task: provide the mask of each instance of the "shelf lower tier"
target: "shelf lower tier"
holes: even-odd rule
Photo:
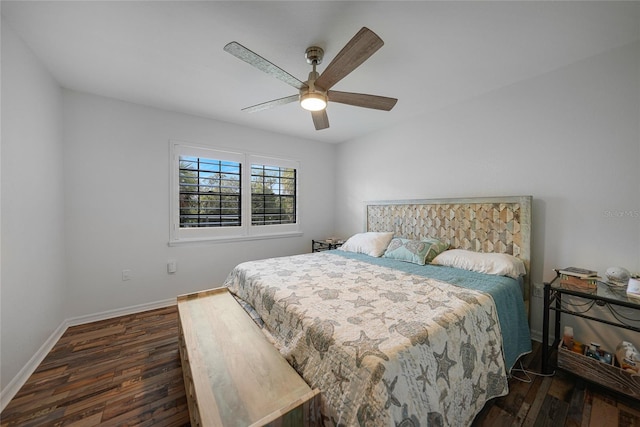
[[[615,391],[631,397],[640,400],[640,374],[635,374],[615,366],[606,364],[581,354],[570,351],[560,345],[557,355],[557,363],[558,367],[583,378],[606,387]]]

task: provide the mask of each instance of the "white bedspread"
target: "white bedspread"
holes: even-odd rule
[[[252,305],[261,317],[277,348],[311,386],[321,389],[323,425],[328,426],[469,425],[488,399],[508,393],[500,329],[493,300],[486,294],[388,268],[346,258],[326,252],[248,262],[238,265],[230,274],[225,284],[235,294]]]

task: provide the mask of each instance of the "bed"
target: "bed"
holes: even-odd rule
[[[374,425],[378,426],[469,425],[488,400],[508,393],[508,374],[518,358],[531,351],[527,312],[531,211],[531,196],[512,197],[368,202],[365,208],[365,231],[356,235],[337,250],[240,263],[228,276],[225,285],[254,317],[272,343],[310,386],[321,390],[320,426]],[[406,258],[416,254],[415,244],[426,240],[436,256],[425,264]],[[376,240],[377,250],[384,246],[382,256],[371,256],[352,243],[362,238]],[[486,271],[486,259],[493,269],[495,257],[507,258],[508,270]],[[463,265],[468,256],[482,256],[482,267]],[[448,248],[432,248],[434,239]],[[393,255],[397,246],[405,251],[399,256]]]

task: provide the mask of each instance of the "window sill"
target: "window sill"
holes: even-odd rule
[[[229,236],[214,238],[194,238],[190,239],[170,240],[167,245],[171,247],[179,246],[202,245],[225,243],[248,241],[283,238],[298,237],[303,236],[303,232],[299,231],[291,232],[245,236]]]

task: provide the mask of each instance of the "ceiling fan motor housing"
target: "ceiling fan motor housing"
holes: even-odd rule
[[[308,63],[312,65],[313,69],[309,74],[308,80],[304,83],[308,86],[301,89],[299,98],[302,108],[311,111],[320,111],[325,109],[328,101],[326,91],[320,89],[315,87],[315,82],[318,78],[319,74],[316,70],[316,65],[320,64],[323,58],[324,52],[322,48],[315,46],[311,46],[305,50],[305,57]]]
[[[306,60],[309,64],[316,65],[321,64],[324,54],[324,52],[322,48],[316,46],[312,46],[307,48],[305,52],[305,56]]]

